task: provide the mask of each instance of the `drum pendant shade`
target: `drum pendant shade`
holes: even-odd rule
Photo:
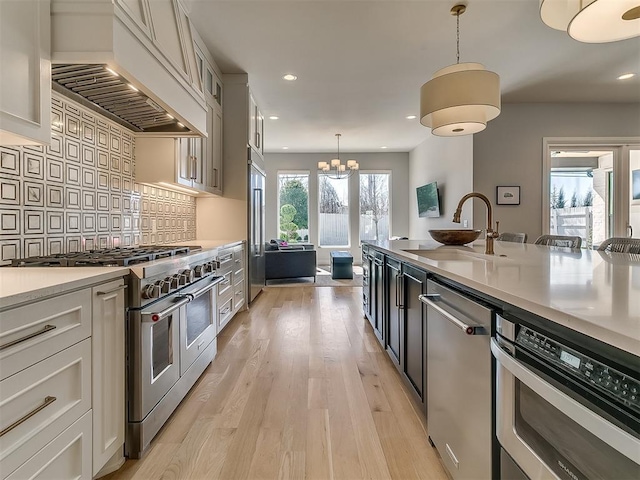
[[[499,77],[496,73],[486,70],[484,66],[478,63],[463,63],[449,66],[436,72],[431,80],[424,84],[421,89],[420,100],[421,123],[425,126],[431,128],[434,135],[441,136],[457,136],[473,134],[484,130],[488,121],[493,119],[499,115],[501,107]]]

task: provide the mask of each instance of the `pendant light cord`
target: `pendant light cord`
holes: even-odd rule
[[[457,64],[459,64],[460,54],[460,34],[459,23],[460,13],[456,13],[457,30],[456,34],[457,42]]]

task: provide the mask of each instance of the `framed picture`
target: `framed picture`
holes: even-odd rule
[[[640,203],[640,169],[632,170],[632,184],[631,199],[632,203],[636,204]]]
[[[520,205],[520,186],[497,186],[496,199],[496,203],[499,205]]]

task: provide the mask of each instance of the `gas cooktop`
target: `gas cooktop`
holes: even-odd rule
[[[90,250],[82,252],[48,255],[50,256],[37,256],[12,260],[12,266],[23,267],[52,267],[111,266],[128,266],[148,262],[154,260],[188,254],[201,249],[201,246],[182,246],[151,245],[136,247],[122,247],[107,249]]]

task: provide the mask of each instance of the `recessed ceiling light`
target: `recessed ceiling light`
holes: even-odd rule
[[[282,148],[283,150],[287,150],[290,148],[287,146],[283,146]]]
[[[293,81],[297,80],[298,77],[296,75],[290,74],[285,74],[282,78],[285,80],[289,81]]]
[[[277,120],[280,118],[277,116],[269,116],[269,119],[272,120]]]
[[[128,87],[134,91],[137,92],[139,91],[134,85],[130,84],[128,84]]]
[[[174,119],[174,117],[170,114],[166,113],[168,114],[166,114],[169,119]]]
[[[412,120],[417,118],[417,116],[415,115],[410,115],[405,117],[407,118],[405,119]]]
[[[629,79],[635,76],[635,74],[633,73],[628,73],[621,75],[616,79],[620,80],[624,80]]]
[[[386,146],[382,146],[379,148],[383,149],[387,149],[388,147]]]

